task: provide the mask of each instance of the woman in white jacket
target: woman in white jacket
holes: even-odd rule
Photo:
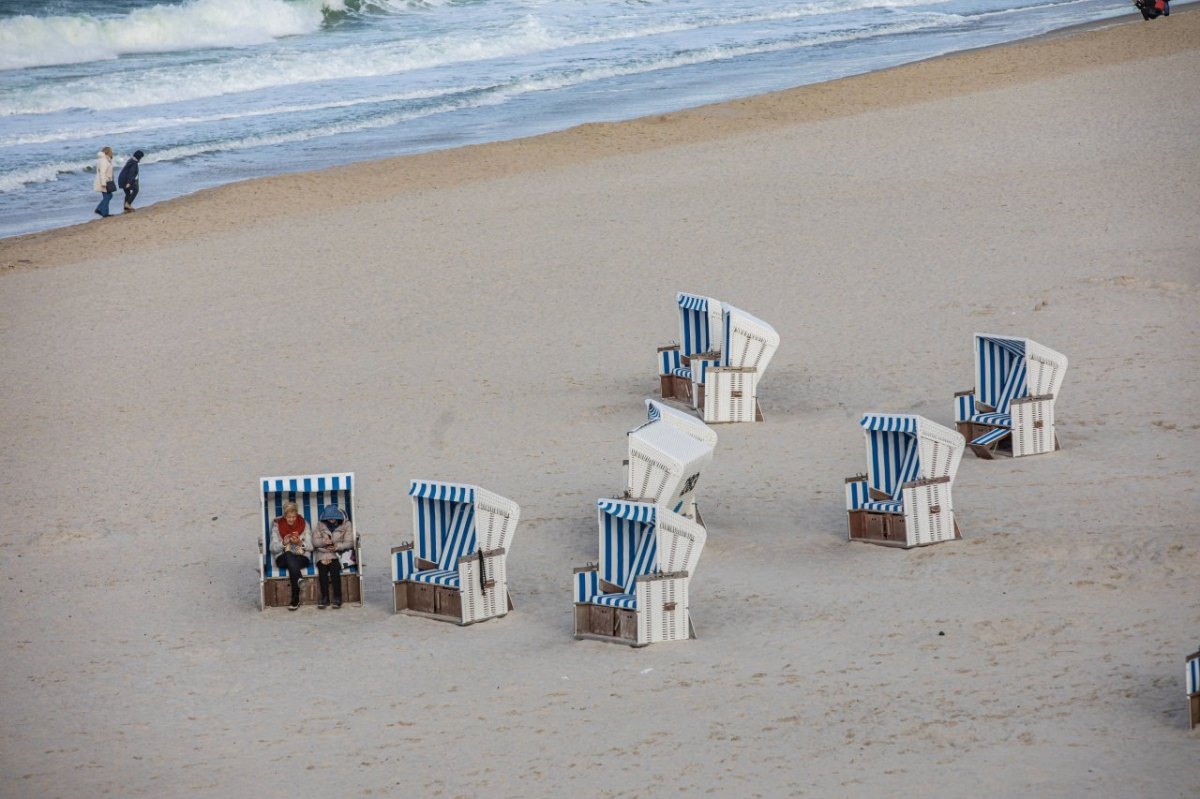
[[[95,213],[102,217],[110,216],[109,205],[115,190],[115,185],[113,181],[113,153],[112,148],[105,146],[97,154],[97,160],[94,183],[94,190],[101,193],[102,198],[99,204],[95,209]]]

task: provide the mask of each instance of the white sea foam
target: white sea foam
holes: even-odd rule
[[[0,21],[0,70],[104,60],[126,54],[251,45],[287,36],[314,32],[323,24],[325,10],[344,10],[344,0],[189,0],[181,5],[157,5],[117,17],[69,16],[42,17],[20,16]]]

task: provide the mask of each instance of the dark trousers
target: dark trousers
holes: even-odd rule
[[[331,577],[333,584],[333,599],[335,603],[342,603],[341,565],[340,561],[336,559],[328,563],[318,561],[317,568],[321,598],[328,600]]]
[[[139,191],[139,186],[136,182],[125,187],[124,192],[125,198],[123,203],[127,206],[131,206]]]
[[[291,552],[284,552],[277,556],[275,561],[277,566],[288,571],[291,591],[291,605],[298,605],[300,597],[299,581],[302,575],[303,570],[310,565],[309,557]]]

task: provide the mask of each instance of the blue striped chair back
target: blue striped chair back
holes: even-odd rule
[[[1024,357],[1014,358],[996,400],[995,406],[997,413],[1009,413],[1010,405],[1013,400],[1027,395],[1026,378],[1026,362]]]
[[[633,593],[636,580],[639,575],[651,574],[657,571],[657,537],[655,529],[651,526],[642,536],[639,542],[625,580],[622,586],[625,593]]]
[[[894,488],[891,495],[894,500],[902,500],[903,488],[904,484],[918,478],[920,471],[920,446],[915,436],[907,436],[908,440],[905,454],[898,470]]]
[[[599,530],[599,577],[609,583],[624,587],[632,584],[631,577],[635,578],[639,568],[646,568],[648,557],[652,569],[654,565],[653,544],[647,545],[645,541],[655,539],[654,506],[649,503],[638,503],[619,500],[599,500],[598,504]]]
[[[264,565],[264,575],[269,578],[286,577],[287,571],[276,566],[270,547],[271,528],[274,521],[283,515],[284,502],[295,501],[310,530],[317,524],[321,512],[328,504],[334,504],[346,514],[348,520],[353,521],[353,473],[331,474],[264,478],[260,480],[263,507]],[[306,571],[309,576],[315,574],[315,565],[310,565]]]
[[[1200,656],[1187,661],[1187,692],[1189,696],[1200,693]]]
[[[902,474],[916,474],[919,470],[919,449],[915,435],[897,431],[867,430],[868,482],[870,487],[894,498],[899,498]]]
[[[476,550],[475,512],[474,503],[463,503],[457,505],[450,518],[446,532],[446,536],[438,563],[442,570],[457,570],[458,559]]]
[[[417,557],[437,564],[444,569],[452,569],[460,556],[473,550],[475,546],[474,513],[475,492],[472,486],[431,481],[413,480],[408,491],[413,501],[414,550]]]
[[[1008,413],[1007,405],[1001,411],[1000,403],[1014,375],[1014,363],[1025,361],[1025,339],[975,334],[976,401],[992,406],[999,412]],[[1020,397],[1017,384],[1007,391],[1007,402]]]
[[[715,340],[710,325],[710,298],[680,292],[676,297],[680,315],[680,351],[686,356],[708,352],[715,348],[719,342]]]

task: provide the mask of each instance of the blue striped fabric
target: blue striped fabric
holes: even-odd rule
[[[592,570],[575,573],[574,586],[574,601],[578,603],[591,601],[593,597],[599,593],[599,575],[597,571]]]
[[[680,348],[683,355],[690,356],[697,353],[709,352],[712,348],[708,318],[708,302],[707,298],[680,292],[677,298],[681,320],[681,339]]]
[[[640,553],[644,563],[646,552],[643,543],[646,537],[654,537],[654,505],[650,503],[639,503],[620,500],[602,499],[598,501],[600,563],[598,571],[601,579],[618,586],[625,586],[631,574],[636,574],[635,564]],[[650,555],[650,568],[653,568],[653,551]]]
[[[414,581],[450,587],[458,588],[460,583],[458,570],[456,569],[443,569],[422,571],[414,573],[410,578]]]
[[[336,474],[265,478],[260,481],[264,506],[264,573],[267,578],[287,577],[287,571],[276,566],[270,550],[270,537],[272,522],[283,515],[283,504],[288,501],[296,502],[310,529],[315,525],[322,510],[329,504],[336,504],[352,522],[353,505],[351,501],[353,473]],[[311,563],[304,573],[309,576],[317,574],[315,564]],[[346,570],[353,573],[357,567],[352,567]]]
[[[863,503],[862,509],[881,512],[894,513],[899,513],[903,512],[903,502],[898,500],[890,501],[868,501]]]
[[[1000,408],[1001,395],[1004,390],[1014,362],[1025,360],[1025,339],[976,334],[975,340],[976,382],[976,401],[989,405],[1001,411],[1006,411],[1008,407]],[[1018,398],[1021,394],[1012,394],[1008,400]]]
[[[1187,662],[1187,692],[1189,696],[1200,693],[1200,658],[1196,658]]]
[[[1011,434],[1011,429],[1002,427],[993,429],[970,442],[971,445],[981,446],[985,446],[1002,439]]]
[[[659,352],[659,375],[666,375],[672,374],[673,370],[681,365],[681,355],[678,349],[672,349]]]
[[[1011,427],[1011,414],[1007,413],[987,412],[976,414],[970,418],[972,422],[997,426]]]
[[[914,438],[909,444],[897,475],[895,487],[892,494],[893,500],[900,501],[902,497],[904,483],[916,480],[920,469],[919,454],[919,443]]]
[[[415,566],[415,554],[412,549],[408,549],[393,553],[393,581],[400,581],[410,579],[412,574],[416,571]]]
[[[702,359],[692,358],[692,369],[695,376],[693,381],[702,384],[706,383],[707,371],[710,368],[721,366],[721,359]]]
[[[894,497],[898,486],[901,466],[905,461],[910,448],[916,448],[915,436],[905,433],[876,431],[867,431],[868,447],[868,482],[871,488]]]
[[[648,422],[652,422],[657,421],[663,416],[656,403],[652,400],[647,399],[646,401]]]
[[[859,423],[864,429],[875,431],[899,432],[917,434],[917,417],[913,415],[901,414],[865,414]]]
[[[636,595],[631,593],[623,593],[619,594],[600,594],[593,597],[592,602],[598,605],[610,606],[628,609],[636,609]]]
[[[474,486],[433,481],[421,481],[413,480],[410,485],[409,495],[415,497],[449,501],[454,502],[474,502]]]
[[[474,518],[474,504],[458,504],[452,515],[443,546],[439,566],[443,570],[457,570],[458,559],[476,549],[476,538]]]
[[[643,535],[635,553],[626,580],[622,585],[626,593],[633,593],[634,585],[638,576],[644,574],[650,574],[656,571],[657,557],[657,535],[655,530],[652,528]]]
[[[672,375],[682,377],[690,380],[693,373],[691,367],[678,367],[673,369],[671,373]]]
[[[846,483],[847,495],[847,510],[856,510],[862,508],[865,503],[869,501],[868,484],[866,480]]]
[[[995,404],[996,412],[1001,413],[1008,413],[1011,400],[1027,395],[1026,377],[1027,373],[1027,365],[1025,359],[1021,357],[1014,360]]]
[[[969,394],[956,397],[956,409],[955,422],[969,421],[975,413],[975,398],[974,394]]]

